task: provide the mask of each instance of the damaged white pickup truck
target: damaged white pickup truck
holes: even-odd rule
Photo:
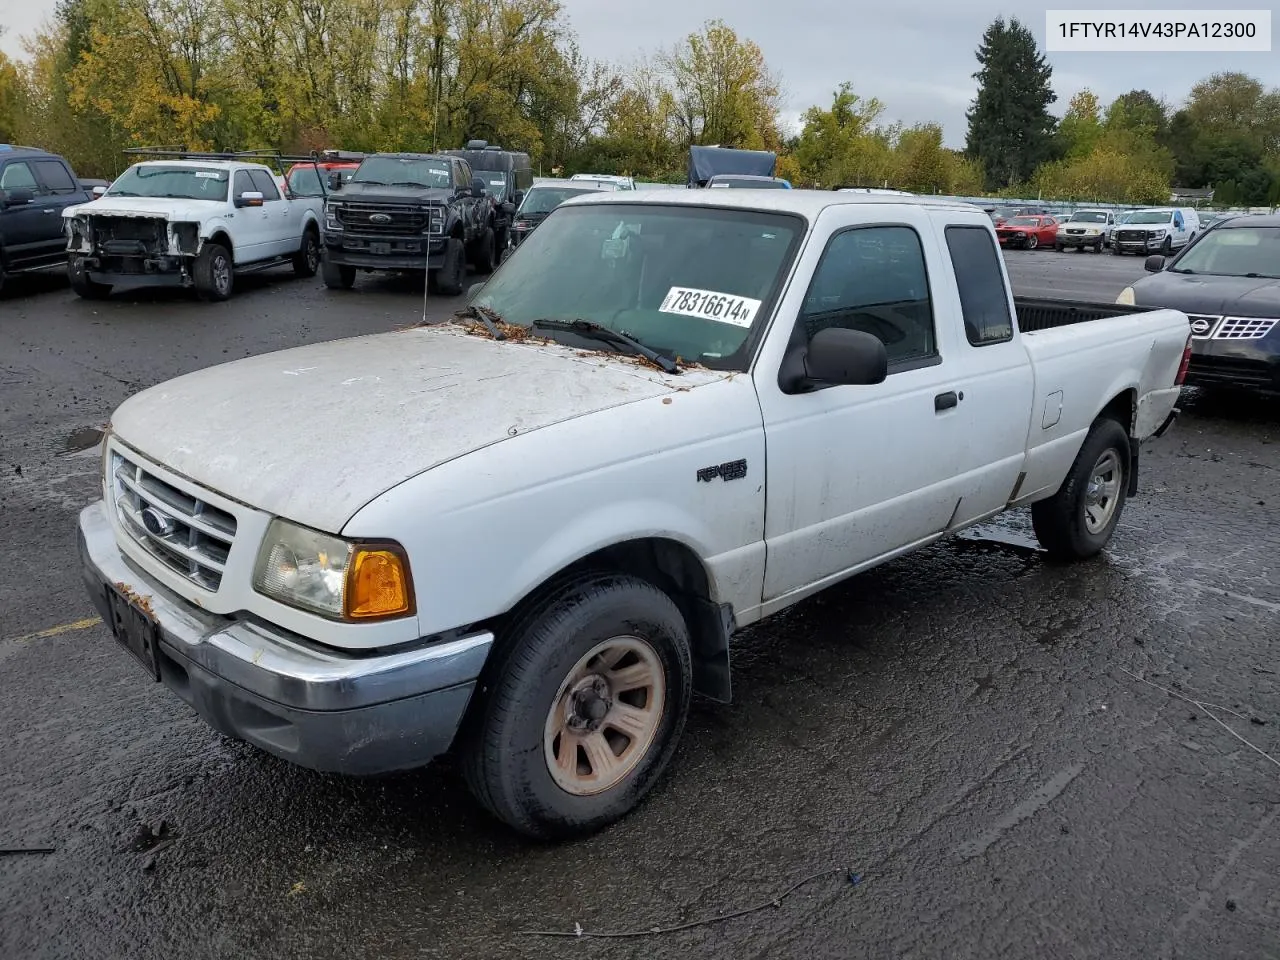
[[[65,209],[62,215],[67,238],[69,281],[78,296],[89,299],[104,299],[115,286],[192,286],[202,299],[218,301],[231,297],[236,275],[289,263],[300,277],[314,277],[320,263],[320,213],[324,198],[288,196],[287,187],[265,164],[213,159],[174,159],[141,161],[128,168],[97,200]]]
[[[590,832],[624,814],[648,792],[673,753],[695,690],[727,702],[732,633],[854,574],[1015,506],[1030,505],[1039,541],[1056,557],[1087,558],[1106,546],[1136,485],[1139,443],[1171,423],[1190,348],[1188,317],[1178,312],[1014,301],[989,218],[967,205],[875,195],[747,190],[596,194],[564,204],[495,273],[454,322],[258,356],[184,376],[134,395],[115,412],[104,448],[103,498],[80,515],[84,583],[120,644],[216,729],[307,767],[362,775],[419,766],[452,749],[477,797],[494,815],[533,837]]]

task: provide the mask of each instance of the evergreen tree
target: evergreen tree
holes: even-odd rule
[[[986,172],[988,187],[996,189],[1029,180],[1038,163],[1051,158],[1055,122],[1047,108],[1057,99],[1051,88],[1052,69],[1039,51],[1032,32],[1015,18],[1006,22],[998,18],[987,28],[976,54],[981,68],[974,76],[979,82],[978,94],[967,114],[968,124],[966,152],[981,162]]]

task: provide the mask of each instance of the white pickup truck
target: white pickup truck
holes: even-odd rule
[[[289,263],[298,277],[313,277],[320,265],[320,216],[324,197],[292,197],[285,182],[264,164],[209,158],[149,160],[133,164],[96,200],[63,210],[70,284],[79,296],[89,299],[104,299],[116,285],[193,287],[201,298],[218,302],[231,297],[235,276]]]
[[[452,749],[478,798],[494,815],[533,837],[590,832],[624,814],[648,791],[672,755],[695,690],[727,703],[732,633],[847,577],[1015,506],[1030,505],[1039,541],[1058,558],[1089,558],[1108,543],[1137,477],[1139,443],[1171,423],[1190,348],[1188,317],[1178,311],[1017,303],[1012,299],[990,219],[972,206],[890,196],[747,190],[595,193],[560,206],[449,322],[253,357],[184,376],[136,394],[114,412],[103,450],[103,497],[79,517],[85,585],[120,644],[218,730],[307,767],[362,775],[419,766]]]

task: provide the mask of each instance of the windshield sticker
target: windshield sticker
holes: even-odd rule
[[[619,259],[625,256],[627,242],[626,238],[613,238],[603,241],[601,254],[602,258],[608,260]]]
[[[505,185],[505,180],[501,179],[494,179],[490,181],[491,185],[498,186]]]
[[[224,178],[221,173],[214,171],[204,171],[198,170],[193,173],[196,178],[220,180]]]
[[[762,301],[712,291],[672,286],[658,308],[659,312],[691,316],[746,328],[750,327],[761,305]]]

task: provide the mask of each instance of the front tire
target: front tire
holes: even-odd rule
[[[1096,555],[1107,545],[1120,518],[1127,495],[1130,464],[1130,441],[1125,429],[1113,419],[1097,420],[1086,438],[1062,486],[1055,495],[1032,505],[1033,528],[1039,542],[1054,560],[1082,560]]]
[[[450,238],[447,243],[443,265],[435,274],[435,288],[442,296],[456,296],[462,294],[465,281],[466,262],[464,242],[457,238]]]
[[[688,626],[672,599],[652,584],[629,575],[589,573],[569,582],[516,621],[501,639],[502,654],[488,683],[476,691],[477,704],[462,739],[461,762],[472,793],[494,816],[525,835],[541,840],[587,835],[624,816],[646,796],[669,762],[685,723],[693,690]]]
[[[334,264],[324,259],[321,266],[322,278],[327,289],[342,290],[348,290],[353,287],[356,276],[356,268],[351,266]]]
[[[231,254],[225,247],[215,243],[206,243],[194,264],[194,281],[197,294],[203,300],[214,302],[226,301],[231,295],[234,283],[234,267]]]
[[[295,276],[302,278],[309,278],[314,277],[319,268],[321,258],[318,231],[309,227],[304,231],[300,248],[293,258],[292,265]]]
[[[1172,253],[1172,238],[1166,237],[1162,246],[1161,251],[1162,255],[1166,257],[1170,256]]]
[[[67,269],[69,282],[73,290],[80,298],[92,300],[101,300],[108,297],[112,289],[111,285],[97,282],[90,279],[84,266],[83,257],[78,255],[74,255],[68,259]],[[2,275],[0,275],[0,282],[2,282]]]
[[[1028,235],[1025,245],[1027,250],[1033,250],[1037,248],[1038,244],[1038,238],[1034,235]]]
[[[476,242],[475,253],[473,265],[478,275],[487,275],[492,273],[496,265],[496,241],[494,232],[491,228],[487,228]]]

